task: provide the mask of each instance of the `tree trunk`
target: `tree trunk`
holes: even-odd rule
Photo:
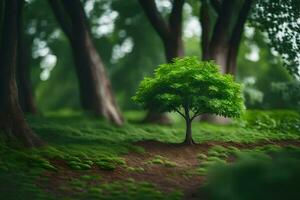
[[[244,29],[244,25],[246,21],[252,6],[253,0],[245,0],[245,1],[239,13],[239,18],[238,18],[233,31],[230,39],[229,42],[230,50],[229,48],[227,59],[227,72],[232,74],[235,75],[236,73],[236,67],[237,59],[239,48],[241,42],[242,36]]]
[[[74,41],[72,43],[73,54],[75,62],[77,74],[79,81],[80,92],[80,96],[83,108],[95,112],[97,116],[102,116],[112,122],[118,125],[123,125],[123,118],[117,107],[114,97],[112,93],[112,89],[102,62],[96,50],[92,44],[90,39],[87,38],[81,41],[80,40]]]
[[[0,133],[4,134],[7,138],[11,139],[15,139],[23,145],[27,147],[37,147],[43,145],[43,143],[32,131],[25,120],[24,116],[19,104],[18,97],[18,92],[15,75],[16,67],[18,31],[18,20],[21,20],[20,11],[19,7],[22,2],[19,0],[5,0],[4,3],[5,3],[3,25],[3,29],[2,40],[0,50],[0,57],[1,55],[0,64]]]
[[[23,112],[27,113],[36,114],[37,110],[31,85],[30,66],[29,59],[30,61],[30,48],[27,46],[30,46],[26,43],[25,39],[23,23],[22,17],[23,3],[21,3],[20,7],[20,11],[21,19],[18,23],[18,43],[17,62],[18,60],[17,67],[17,82],[18,88],[19,102],[23,111]]]
[[[170,39],[166,41],[163,42],[165,51],[166,59],[168,63],[172,62],[172,59],[178,57],[182,57],[184,54],[182,38],[181,37],[177,37],[177,38]],[[150,110],[147,114],[144,120],[144,122],[161,124],[167,125],[172,123],[166,113],[159,113]]]
[[[192,132],[191,121],[188,119],[186,119],[186,135],[185,137],[184,144],[188,145],[192,145],[196,143],[194,142],[192,136]]]
[[[183,8],[184,0],[174,0],[173,2],[171,14],[170,14],[168,23],[166,23],[164,19],[159,12],[156,5],[154,0],[139,0],[139,2],[145,12],[145,13],[153,27],[161,39],[164,46],[164,49],[167,62],[171,62],[173,58],[180,57],[184,56],[184,51],[182,37],[182,12]],[[147,114],[144,120],[146,122],[156,123],[163,124],[170,124],[170,120],[165,113],[161,114],[150,110]]]
[[[62,6],[58,0],[48,0],[55,14],[57,19],[66,35],[71,43],[75,65],[79,84],[81,104],[84,109],[94,112],[97,116],[101,116],[118,125],[123,125],[123,118],[116,104],[114,96],[112,92],[111,84],[109,80],[103,63],[94,45],[93,44],[86,17],[82,6],[80,0],[67,1],[69,0],[62,0],[63,4]]]
[[[202,28],[201,41],[202,59],[203,60],[208,60],[209,58],[209,53],[210,39],[211,25],[211,21],[209,11],[209,2],[208,4],[207,0],[203,0],[201,3],[200,9],[200,13],[199,20],[201,24]],[[204,27],[206,28],[203,28]]]
[[[178,57],[182,57],[184,56],[184,52],[183,43],[181,36],[173,36],[172,38],[168,39],[168,40],[163,42],[164,46],[165,53],[166,59],[166,61],[169,63],[173,61],[171,60]]]
[[[192,145],[196,143],[193,141],[192,134],[192,121],[189,114],[189,110],[188,106],[185,106],[184,111],[185,109],[185,113],[186,129],[186,134],[184,142],[184,144],[188,145]]]
[[[202,37],[202,60],[214,60],[221,68],[221,73],[229,73],[235,75],[236,73],[236,65],[239,47],[245,23],[252,4],[252,0],[245,0],[242,5],[238,13],[235,12],[236,8],[235,4],[241,2],[237,1],[224,0],[221,4],[217,5],[220,2],[218,1],[211,0],[213,4],[218,15],[216,22],[212,31],[209,21],[208,5],[206,1],[203,1],[199,18],[201,23],[204,35]],[[201,116],[201,120],[215,123],[224,124],[229,123],[231,119],[213,115],[206,114]],[[239,15],[235,23],[233,20],[235,17],[235,13]],[[211,39],[209,36],[211,31],[212,33]],[[232,30],[228,29],[233,26]]]

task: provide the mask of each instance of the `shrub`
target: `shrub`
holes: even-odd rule
[[[300,150],[290,149],[288,150],[281,151],[272,154],[272,158],[259,153],[251,154],[244,154],[233,165],[220,165],[208,170],[208,183],[205,188],[205,190],[210,198],[216,200],[229,200],[236,199],[249,200],[258,199],[256,200],[265,199],[279,200],[286,199],[300,199],[299,187],[300,183]]]

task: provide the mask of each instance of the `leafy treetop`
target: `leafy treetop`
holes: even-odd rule
[[[251,16],[250,20],[253,25],[261,30],[266,32],[270,41],[270,44],[273,49],[280,54],[283,60],[285,65],[290,73],[296,76],[300,76],[300,4],[300,0],[257,0]]]
[[[174,59],[172,63],[164,64],[160,65],[155,71],[153,78],[146,77],[141,83],[136,94],[133,98],[136,102],[140,103],[143,107],[160,112],[173,111],[177,112],[185,118],[188,116],[191,121],[197,116],[203,114],[215,114],[227,117],[238,117],[243,109],[244,106],[241,94],[241,88],[240,84],[234,82],[233,77],[229,74],[224,75],[220,73],[219,68],[214,62],[201,62],[195,57],[187,57]],[[193,116],[190,116],[190,112],[192,112]]]

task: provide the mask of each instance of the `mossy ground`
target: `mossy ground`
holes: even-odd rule
[[[43,138],[48,144],[46,148],[26,150],[9,148],[4,143],[0,143],[0,199],[116,199],[181,199],[186,190],[173,183],[178,181],[182,184],[190,182],[190,178],[197,177],[197,181],[201,182],[209,167],[216,164],[234,162],[239,155],[250,151],[265,155],[282,148],[291,146],[296,148],[300,143],[300,115],[291,111],[249,111],[240,119],[235,121],[230,125],[215,125],[197,122],[193,123],[193,136],[195,141],[200,144],[190,147],[175,145],[181,143],[184,138],[184,123],[172,115],[175,124],[171,126],[163,126],[148,124],[141,124],[136,121],[142,117],[142,113],[126,112],[127,123],[121,127],[116,127],[108,123],[84,114],[76,113],[67,114],[63,113],[52,113],[42,116],[27,116],[28,121],[35,132]],[[150,178],[158,179],[165,173],[170,173],[158,181]],[[145,143],[141,141],[154,141],[154,143]],[[169,183],[169,187],[162,187]]]

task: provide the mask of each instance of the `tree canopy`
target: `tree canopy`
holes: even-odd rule
[[[153,78],[146,77],[141,83],[134,98],[135,101],[148,108],[162,112],[169,111],[173,111],[180,112],[180,108],[188,107],[194,114],[194,116],[206,113],[216,114],[227,117],[238,117],[243,109],[243,101],[241,95],[241,88],[239,84],[234,82],[233,77],[227,74],[223,75],[220,73],[219,68],[214,62],[201,62],[195,57],[186,57],[181,59],[179,58],[174,59],[172,63],[160,65],[156,70]]]

